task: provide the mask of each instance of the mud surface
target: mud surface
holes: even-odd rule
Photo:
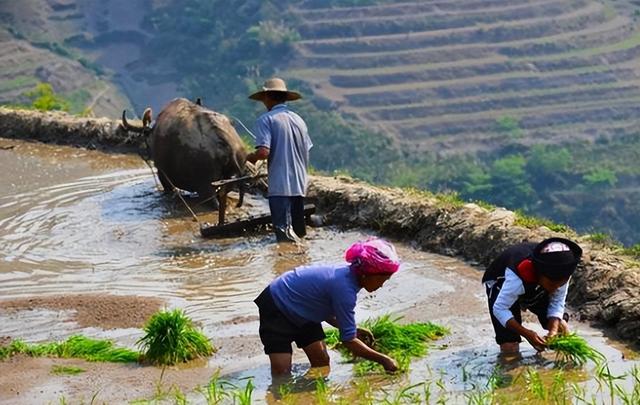
[[[255,403],[277,403],[278,384],[272,384],[267,358],[259,341],[257,311],[252,301],[273,278],[294,266],[314,262],[340,262],[345,247],[371,233],[359,230],[342,231],[333,227],[311,229],[303,246],[276,245],[271,234],[256,234],[241,238],[206,240],[199,237],[197,225],[178,200],[158,193],[151,171],[138,158],[77,149],[0,140],[0,170],[4,171],[0,183],[0,343],[16,338],[31,342],[58,341],[79,333],[90,337],[112,339],[117,345],[136,349],[135,343],[142,335],[139,323],[158,307],[181,308],[198,323],[219,351],[211,358],[166,370],[160,386],[160,368],[139,365],[101,364],[72,359],[14,357],[0,363],[0,404],[56,403],[63,397],[68,403],[90,403],[95,394],[96,403],[125,403],[132,400],[157,398],[159,387],[166,392],[179,388],[192,403],[203,403],[203,397],[195,389],[206,384],[215,373],[242,387],[250,377],[255,385]],[[434,344],[428,356],[412,363],[410,375],[397,377],[373,376],[366,380],[377,389],[391,389],[437,376],[441,378],[452,403],[466,402],[464,395],[489,377],[500,364],[486,310],[479,269],[457,259],[416,250],[411,245],[396,241],[403,263],[402,270],[373,295],[362,291],[356,311],[358,321],[392,312],[408,321],[432,321],[449,327],[452,334]],[[626,370],[635,363],[623,360],[622,348],[613,346],[601,332],[575,321],[574,328],[607,355],[614,370]],[[332,366],[327,382],[335,390],[353,390],[353,366],[332,351]],[[252,195],[242,209],[231,209],[230,218],[267,211],[264,200]],[[549,368],[552,363],[525,345],[521,364]],[[302,351],[294,351],[295,381],[305,381],[308,367]],[[310,403],[315,382],[307,379],[301,386],[298,403]],[[200,221],[215,222],[215,213],[205,207],[192,204]],[[53,366],[76,366],[85,371],[77,375],[53,375]]]
[[[9,315],[18,318],[22,318],[21,312],[26,311],[50,310],[55,311],[72,311],[76,313],[70,320],[75,322],[82,327],[95,326],[104,329],[143,327],[144,323],[152,314],[160,309],[163,301],[159,299],[148,297],[144,298],[132,296],[113,296],[101,294],[96,295],[64,295],[4,300],[0,300],[0,309]]]

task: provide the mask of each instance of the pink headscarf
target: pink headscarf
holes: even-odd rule
[[[346,261],[352,264],[352,269],[359,275],[392,274],[398,271],[400,264],[399,258],[393,245],[385,240],[375,238],[371,238],[363,242],[356,242],[346,251],[345,256]]]

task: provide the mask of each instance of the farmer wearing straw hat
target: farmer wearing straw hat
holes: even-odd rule
[[[548,331],[547,337],[568,332],[568,326],[566,322],[565,303],[568,290],[568,283],[581,258],[582,250],[575,242],[562,238],[548,238],[539,243],[523,243],[514,245],[506,249],[489,266],[485,272],[482,281],[486,288],[490,314],[496,337],[496,343],[500,345],[502,354],[515,354],[519,352],[519,345],[522,336],[538,351],[545,351],[546,344],[545,339],[532,330],[526,328],[522,325],[521,310],[528,310],[535,314],[543,328]]]
[[[295,241],[306,235],[304,212],[304,200],[307,184],[307,168],[309,160],[309,151],[313,145],[309,137],[307,127],[303,119],[297,114],[289,109],[286,102],[302,98],[299,93],[288,90],[284,81],[278,77],[266,80],[261,90],[252,94],[249,98],[263,103],[267,111],[258,118],[255,126],[256,150],[247,156],[248,161],[254,163],[258,160],[268,159],[268,197],[274,230],[278,241]]]
[[[320,322],[325,321],[339,329],[341,343],[355,355],[380,363],[389,372],[397,371],[397,364],[393,359],[374,350],[365,344],[363,340],[373,341],[373,337],[370,332],[356,327],[355,316],[355,309],[358,292],[363,288],[370,292],[377,290],[399,269],[399,260],[393,245],[381,239],[371,239],[364,242],[355,243],[347,250],[345,257],[348,264],[335,265],[321,264],[299,267],[278,277],[256,298],[255,302],[259,309],[260,320],[259,333],[265,352],[269,356],[272,374],[277,375],[290,373],[292,360],[292,342],[304,350],[312,367],[329,367],[329,358],[324,340],[326,336]]]

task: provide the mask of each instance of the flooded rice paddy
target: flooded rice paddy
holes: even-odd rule
[[[339,262],[347,245],[370,234],[366,231],[342,231],[331,228],[312,228],[303,246],[278,245],[271,234],[260,233],[241,238],[210,240],[200,238],[197,225],[178,200],[159,193],[150,169],[136,156],[110,155],[92,151],[0,139],[0,343],[14,338],[32,342],[61,340],[78,333],[91,337],[112,339],[116,344],[133,348],[142,334],[139,326],[149,314],[160,308],[183,308],[220,350],[210,359],[167,370],[159,386],[160,369],[148,366],[87,363],[81,360],[16,357],[0,362],[0,404],[79,402],[116,403],[163,398],[168,404],[178,400],[158,393],[179,390],[190,403],[207,403],[195,388],[206,385],[214,374],[240,387],[252,380],[254,403],[313,402],[363,397],[363,386],[377,398],[392,397],[404,388],[427,381],[431,402],[468,403],[499,375],[503,382],[498,390],[511,404],[530,397],[533,372],[543,380],[556,378],[551,354],[540,356],[525,342],[521,359],[509,362],[499,359],[487,313],[480,271],[457,259],[416,251],[406,244],[396,243],[404,263],[401,271],[373,295],[362,291],[356,313],[359,320],[390,313],[403,316],[406,321],[433,321],[451,329],[450,335],[434,343],[427,356],[412,363],[410,375],[355,378],[352,364],[344,362],[337,352],[332,352],[332,367],[325,380],[325,399],[319,397],[315,378],[306,375],[308,367],[302,351],[295,351],[294,380],[286,382],[286,402],[279,384],[271,382],[268,362],[258,338],[257,310],[252,301],[273,278],[297,265],[320,261]],[[612,374],[624,374],[637,364],[631,351],[585,324],[573,322],[573,328],[607,357]],[[609,394],[599,386],[591,363],[583,371],[568,371],[562,376],[565,385],[575,384],[597,403],[610,403]],[[268,211],[264,199],[253,195],[242,208],[231,210],[231,217]],[[78,366],[86,371],[78,375],[52,375],[52,366]],[[207,207],[194,205],[200,221],[215,222],[215,217]],[[633,380],[620,382],[628,390],[633,389]],[[426,397],[427,385],[419,385],[422,400]]]

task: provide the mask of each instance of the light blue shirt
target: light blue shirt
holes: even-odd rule
[[[269,148],[268,169],[268,196],[305,196],[307,184],[307,168],[309,161],[309,151],[313,145],[309,136],[306,124],[300,116],[289,109],[286,104],[278,104],[269,111],[263,114],[257,119],[255,128],[256,142],[256,147],[264,147]]]
[[[307,266],[302,266],[285,273],[273,281],[269,288],[275,303],[279,310],[290,320],[299,326],[309,322],[319,323],[328,319],[335,317],[337,321],[341,340],[346,341],[353,340],[356,336],[355,308],[358,292],[361,288],[355,275],[347,265],[337,265],[318,264]]]

